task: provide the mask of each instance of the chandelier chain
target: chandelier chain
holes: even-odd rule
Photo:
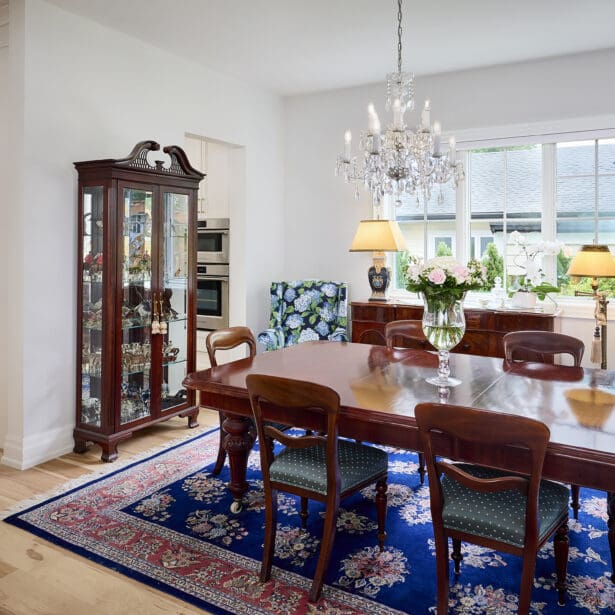
[[[398,16],[397,14],[398,20],[398,71],[401,75],[402,69],[402,31],[403,33],[402,24],[402,0],[398,0]]]

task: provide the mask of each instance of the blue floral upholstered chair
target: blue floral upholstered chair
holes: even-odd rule
[[[313,340],[348,341],[347,330],[347,283],[316,280],[298,280],[300,281],[273,282],[271,286],[271,315],[268,329],[258,335],[258,340],[268,351]]]

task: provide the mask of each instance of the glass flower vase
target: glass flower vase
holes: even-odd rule
[[[459,385],[462,381],[450,377],[449,351],[460,342],[465,332],[465,318],[463,308],[463,296],[459,298],[446,294],[423,294],[424,309],[422,323],[423,331],[427,339],[438,351],[439,358],[438,375],[426,379],[428,383],[441,387],[451,387]]]

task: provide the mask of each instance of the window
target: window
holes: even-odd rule
[[[480,237],[481,251],[475,255],[486,265],[488,273],[487,291],[492,289],[498,276],[508,287],[514,288],[523,272],[518,265],[518,252],[508,239],[511,232],[517,231],[525,235],[529,243],[539,241],[542,231],[541,221],[543,216],[542,191],[542,152],[540,146],[518,146],[510,148],[488,148],[469,152],[467,181],[469,186],[470,235]]]
[[[481,260],[486,254],[489,244],[493,243],[493,238],[491,234],[483,234],[477,235],[473,233],[470,240],[470,259],[476,259]]]
[[[612,246],[615,242],[615,138],[589,141],[564,142],[556,144],[556,192],[555,196],[556,228],[557,238],[566,244],[567,250],[558,260],[557,274],[563,293],[572,295],[576,291],[591,292],[591,280],[585,279],[576,284],[572,283],[565,274],[572,257],[582,245],[596,242]],[[600,289],[615,295],[615,280],[600,280]]]
[[[393,210],[392,216],[397,220],[406,241],[409,256],[413,259],[427,260],[438,255],[438,250],[455,254],[456,218],[456,194],[452,185],[448,184],[443,186],[436,186],[426,207],[423,199],[409,196],[402,197],[401,205],[392,205],[390,201],[384,203],[389,211]],[[399,254],[395,262],[395,273],[393,277],[396,288],[401,289],[405,288],[401,273],[401,263],[407,256]]]
[[[433,240],[431,243],[433,254],[435,256],[451,256],[453,253],[453,247],[454,237],[450,236],[437,236],[433,236]]]
[[[423,260],[447,253],[456,256],[456,241],[463,241],[463,254],[480,260],[487,266],[490,289],[499,275],[508,290],[514,290],[522,273],[519,246],[510,240],[510,234],[516,230],[530,244],[559,240],[566,248],[557,256],[544,256],[540,265],[547,281],[560,286],[563,294],[573,295],[575,291],[590,291],[591,280],[585,280],[575,285],[565,276],[571,258],[581,245],[594,242],[607,244],[615,255],[615,138],[485,148],[466,151],[464,163],[466,169],[465,196],[457,205],[455,192],[451,185],[436,186],[426,207],[419,198],[407,197],[394,212],[407,242],[410,257]],[[615,280],[601,280],[600,288],[615,296]],[[399,272],[397,278],[398,288],[404,288]],[[398,265],[406,256],[400,256],[396,261]]]

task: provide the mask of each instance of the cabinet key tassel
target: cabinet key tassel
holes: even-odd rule
[[[159,333],[162,335],[166,335],[168,331],[168,324],[166,320],[164,320],[163,303],[161,298],[159,301],[159,312],[160,316],[159,329]]]
[[[151,326],[151,331],[152,335],[156,335],[161,333],[161,328],[158,315],[158,310],[156,298],[156,293],[153,293],[153,297],[152,304],[153,310],[152,312],[153,316]]]

